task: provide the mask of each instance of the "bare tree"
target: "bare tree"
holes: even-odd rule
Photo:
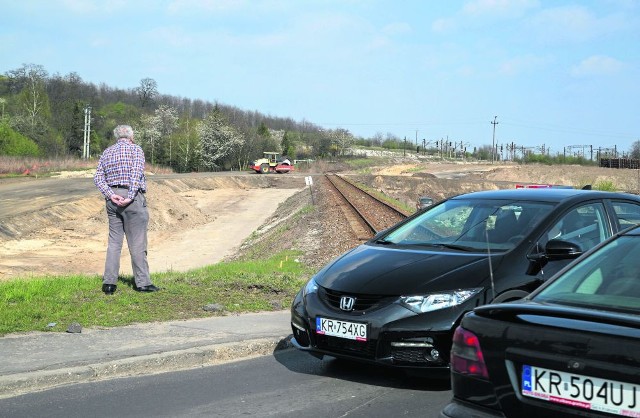
[[[640,140],[638,140],[633,143],[631,148],[630,153],[631,158],[636,159],[640,159]]]
[[[140,86],[134,89],[135,93],[137,94],[140,101],[141,107],[145,108],[149,104],[151,103],[154,97],[158,96],[157,83],[154,79],[150,78],[145,78],[140,81]]]

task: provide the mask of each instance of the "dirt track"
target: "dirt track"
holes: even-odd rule
[[[218,262],[238,250],[242,242],[256,231],[269,229],[268,222],[274,222],[273,214],[284,209],[278,205],[295,195],[293,202],[309,203],[303,173],[282,175],[261,175],[245,173],[221,173],[219,174],[149,176],[148,198],[150,211],[149,258],[152,272],[172,270],[181,271]],[[102,274],[107,232],[104,202],[92,183],[90,172],[83,177],[50,179],[25,179],[21,181],[0,182],[0,280],[21,276],[49,274]],[[640,187],[640,173],[636,170],[618,170],[594,167],[424,163],[412,161],[381,167],[366,175],[351,173],[357,179],[411,206],[419,195],[429,195],[437,200],[468,191],[514,187],[514,182],[562,184],[576,187],[610,181],[618,190],[636,192]],[[313,247],[335,245],[336,240],[326,234],[342,234],[335,229],[336,220],[318,213],[316,226],[301,225],[289,234],[298,237],[307,236]],[[130,274],[129,258],[125,247],[121,265],[123,274]],[[336,253],[327,252],[322,255],[313,255],[319,265]]]

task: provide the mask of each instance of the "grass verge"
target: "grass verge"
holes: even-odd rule
[[[0,282],[0,336],[16,332],[39,331],[53,331],[64,332],[70,324],[76,322],[85,327],[113,327],[145,322],[199,318],[226,314],[230,312],[252,312],[288,309],[295,295],[311,274],[308,269],[295,259],[300,253],[284,251],[267,259],[226,262],[184,272],[171,272],[152,274],[152,281],[163,290],[155,293],[140,293],[133,290],[133,279],[129,276],[119,277],[117,292],[109,297],[101,292],[101,280],[100,276],[37,277]]]

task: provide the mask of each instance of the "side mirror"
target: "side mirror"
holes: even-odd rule
[[[552,261],[555,260],[559,260],[574,259],[578,257],[584,253],[580,245],[574,242],[569,241],[559,240],[554,239],[547,242],[545,249],[545,254],[548,260]]]

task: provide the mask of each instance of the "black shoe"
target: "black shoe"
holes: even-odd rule
[[[140,287],[134,287],[134,290],[140,292],[155,292],[160,290],[161,289],[152,284],[149,285]]]
[[[114,284],[103,284],[102,286],[102,290],[105,294],[110,295],[112,295],[116,290],[117,286]]]

